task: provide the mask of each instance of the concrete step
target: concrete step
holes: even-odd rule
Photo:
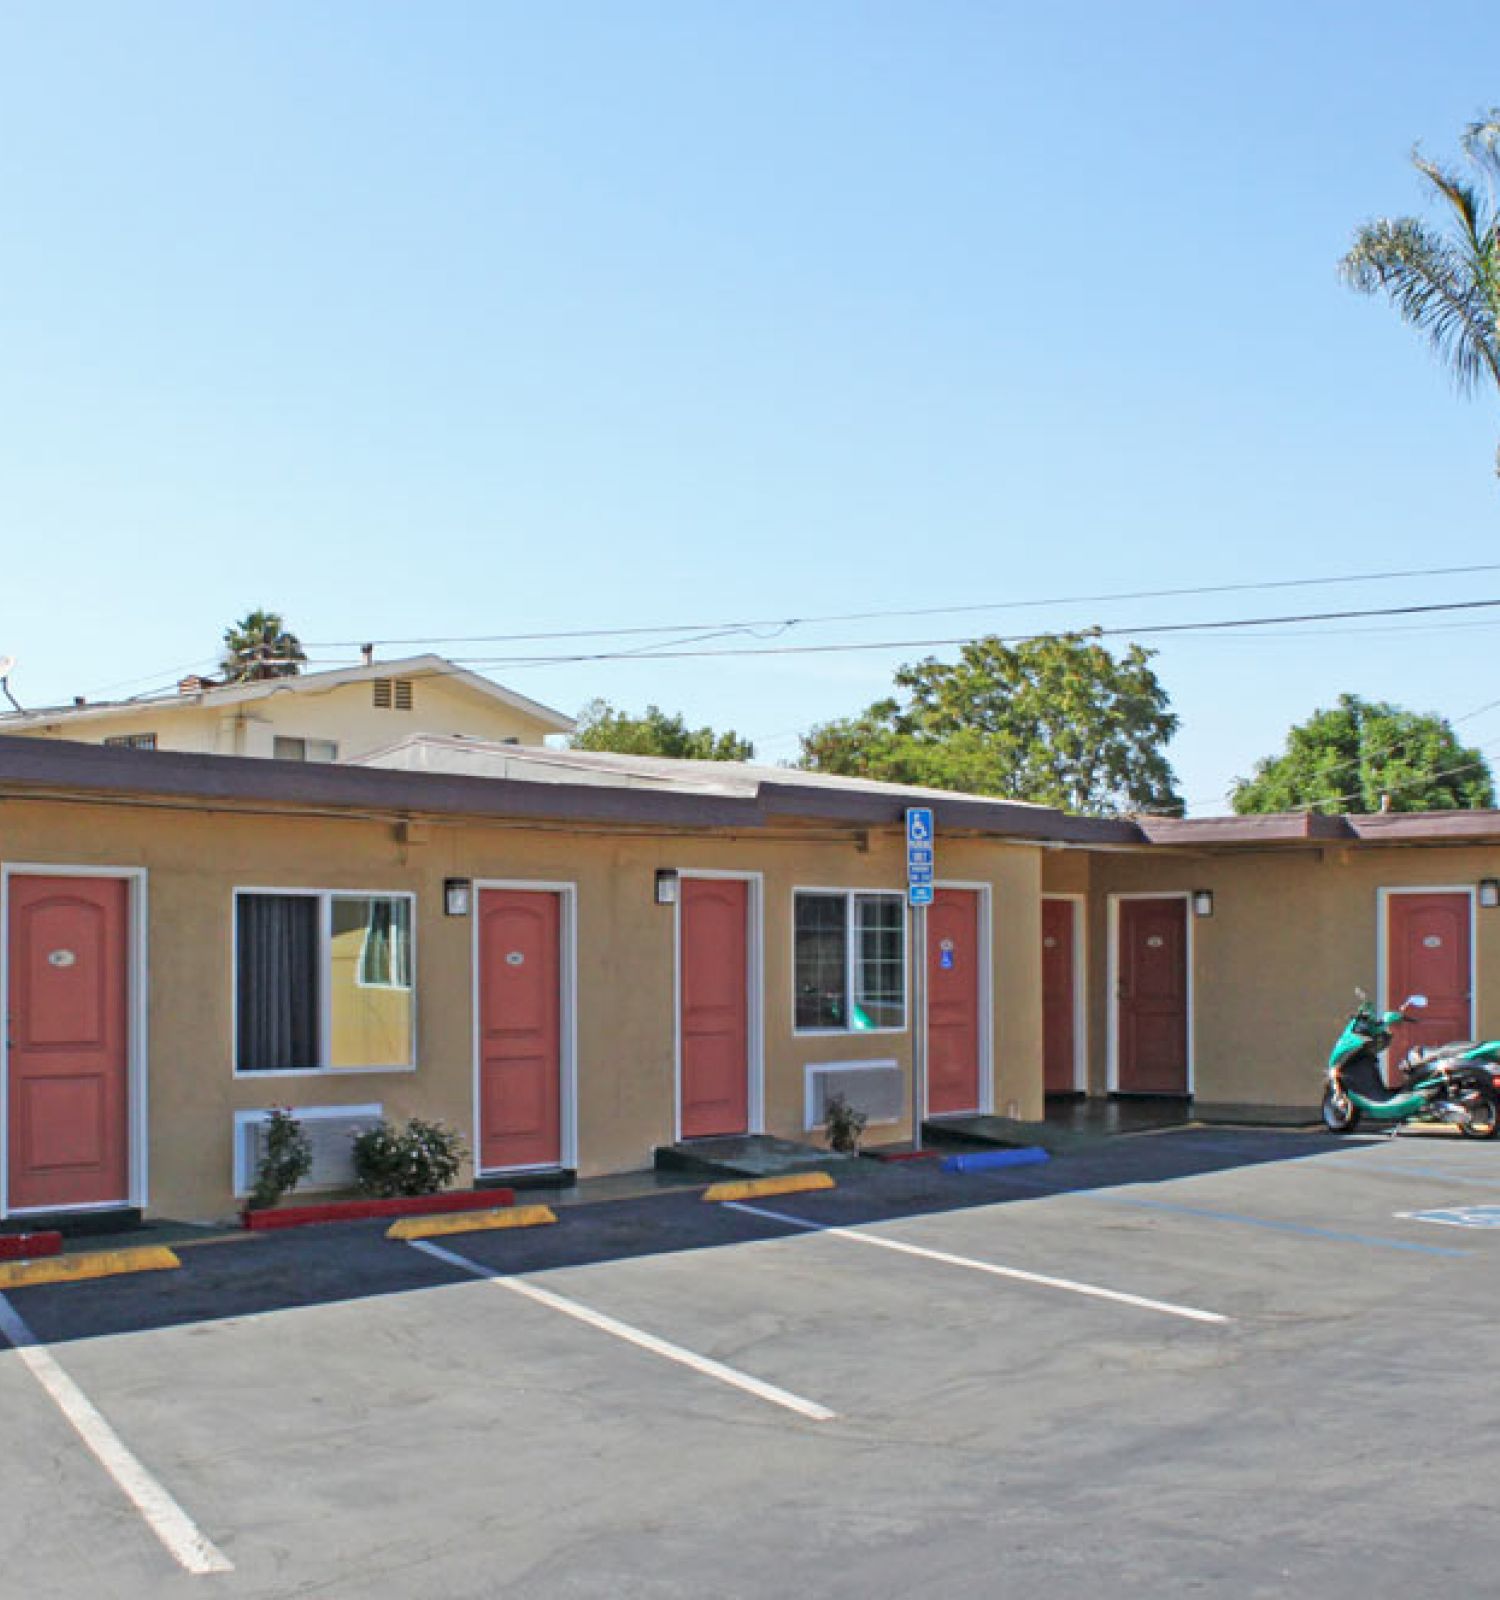
[[[813,1171],[837,1172],[859,1158],[840,1155],[821,1147],[806,1145],[765,1135],[751,1135],[688,1140],[655,1149],[656,1170],[694,1174],[707,1178],[759,1178]]]
[[[1063,1153],[1098,1144],[1102,1135],[1076,1131],[1045,1122],[1035,1122],[990,1115],[968,1115],[925,1119],[922,1125],[924,1142],[934,1146],[951,1147],[958,1151],[988,1148],[993,1149],[1039,1147],[1053,1153]]]
[[[142,1226],[142,1213],[139,1207],[123,1206],[95,1211],[62,1211],[51,1213],[30,1213],[8,1219],[0,1228],[4,1232],[31,1232],[48,1231],[61,1233],[65,1239],[94,1237],[138,1231]]]

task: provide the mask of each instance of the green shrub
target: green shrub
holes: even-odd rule
[[[353,1138],[353,1159],[358,1185],[363,1192],[376,1197],[417,1196],[436,1193],[454,1181],[466,1153],[459,1133],[440,1122],[427,1122],[413,1116],[400,1130],[385,1120]]]
[[[312,1151],[309,1139],[289,1107],[271,1107],[265,1129],[263,1146],[254,1184],[247,1199],[247,1209],[258,1210],[275,1206],[284,1194],[291,1191],[311,1171]]]
[[[868,1115],[854,1108],[840,1092],[828,1096],[825,1102],[824,1124],[831,1150],[844,1154],[858,1154],[862,1136],[868,1123]]]

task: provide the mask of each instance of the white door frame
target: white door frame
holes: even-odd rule
[[[1086,927],[1088,895],[1080,893],[1046,893],[1041,896],[1043,902],[1057,901],[1070,903],[1073,907],[1072,932],[1073,1037],[1074,1041],[1073,1093],[1087,1093],[1087,950]]]
[[[989,882],[945,879],[935,882],[934,890],[950,890],[978,893],[979,970],[981,979],[978,989],[978,1024],[980,1059],[978,1064],[979,1104],[976,1113],[951,1113],[955,1115],[992,1115],[995,1106],[993,887]],[[923,1060],[929,1063],[929,1070],[923,1073],[923,1120],[929,1116],[930,1058],[927,1049],[928,1016],[931,1000],[931,981],[924,981],[925,1013],[916,1019],[916,1025],[921,1028]],[[924,948],[915,953],[923,965],[924,978],[929,971],[930,935],[930,915],[923,918]]]
[[[1377,947],[1376,1002],[1381,1010],[1394,1009],[1396,1002],[1389,1000],[1389,929],[1392,898],[1403,895],[1434,894],[1464,895],[1469,904],[1469,958],[1468,991],[1469,1021],[1464,1037],[1474,1038],[1477,1010],[1477,898],[1475,886],[1471,883],[1430,886],[1382,886],[1377,889]]]
[[[42,863],[7,863],[0,867],[0,1016],[9,1019],[10,934],[10,882],[18,876],[126,880],[129,886],[127,917],[127,1074],[128,1164],[127,1193],[123,1200],[62,1207],[11,1208],[9,1201],[9,1025],[0,1035],[0,1218],[40,1213],[111,1210],[126,1206],[146,1208],[149,1196],[148,1039],[149,956],[148,937],[148,874],[146,868]]]
[[[578,1170],[578,951],[576,882],[485,878],[473,880],[471,911],[472,1062],[471,1066],[472,1128],[475,1178],[500,1174],[557,1170],[547,1163],[497,1168],[481,1168],[482,1134],[480,1103],[481,1044],[480,896],[485,889],[556,894],[559,899],[559,1033],[560,1075],[559,1164],[563,1170]]]
[[[1108,992],[1108,1010],[1107,1087],[1110,1094],[1119,1093],[1119,977],[1120,903],[1129,900],[1179,900],[1184,902],[1186,987],[1187,1098],[1192,1098],[1196,1093],[1195,1048],[1195,965],[1192,890],[1112,893],[1108,896],[1107,976]]]
[[[679,886],[684,879],[744,881],[747,885],[746,972],[747,998],[747,1132],[753,1136],[765,1133],[764,1010],[764,874],[758,871],[685,868],[678,871]],[[672,1142],[682,1141],[682,895],[680,889],[673,907],[673,1103]]]

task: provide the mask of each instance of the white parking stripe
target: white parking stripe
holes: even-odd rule
[[[234,1567],[219,1549],[202,1533],[173,1498],[123,1443],[115,1431],[36,1337],[5,1296],[0,1293],[0,1328],[20,1359],[174,1559],[193,1576],[232,1572]]]
[[[410,1240],[411,1247],[484,1280],[657,1355],[816,1422],[835,1420],[837,1413],[827,1408],[713,1359],[701,1355],[517,1277],[498,1274],[454,1252],[425,1240]]]
[[[1208,1324],[1226,1324],[1232,1319],[1221,1314],[1110,1289],[1099,1286],[1000,1265],[908,1243],[856,1229],[822,1224],[791,1215],[740,1202],[727,1202],[724,1207],[807,1230],[982,1273]]]

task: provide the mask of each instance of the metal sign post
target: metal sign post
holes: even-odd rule
[[[935,833],[933,810],[929,807],[912,807],[905,814],[907,857],[907,898],[910,909],[914,955],[913,987],[911,1103],[912,1149],[922,1149],[922,1125],[925,1108],[927,1037],[927,909],[934,897]]]

